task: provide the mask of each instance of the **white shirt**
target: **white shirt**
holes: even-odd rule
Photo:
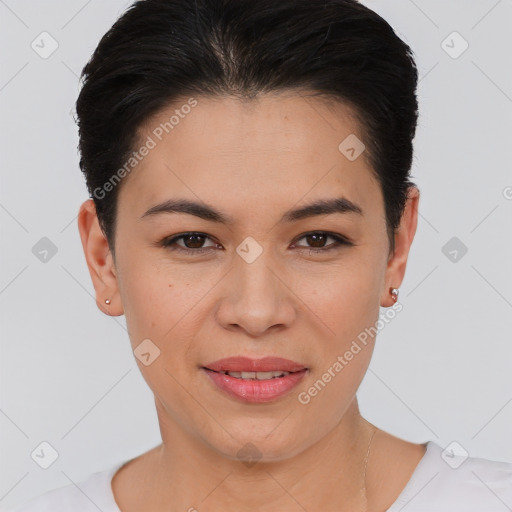
[[[452,468],[464,460],[458,456],[449,457],[450,465],[441,457],[443,449],[432,441],[426,443],[427,450],[415,469],[409,481],[395,502],[386,512],[506,512],[512,510],[512,463],[493,461],[481,458],[467,457],[457,469]],[[121,512],[116,503],[112,492],[111,481],[117,470],[127,462],[121,462],[101,472],[93,473],[78,484],[79,488],[71,484],[49,491],[10,512],[99,512]]]

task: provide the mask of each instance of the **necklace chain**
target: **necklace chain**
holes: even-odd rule
[[[367,452],[365,457],[364,472],[364,482],[363,486],[361,490],[363,491],[365,503],[365,512],[367,512],[368,508],[367,487],[367,469],[368,461],[372,443],[377,429],[374,426],[372,429],[373,431],[369,441],[368,446]]]

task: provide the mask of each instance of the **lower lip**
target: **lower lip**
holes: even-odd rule
[[[202,368],[217,387],[231,396],[246,402],[257,403],[262,403],[274,400],[286,394],[298,384],[303,378],[307,371],[306,369],[281,377],[262,380],[246,380],[233,377],[226,374],[212,371],[208,369]]]

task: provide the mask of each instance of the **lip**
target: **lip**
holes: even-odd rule
[[[244,402],[253,403],[262,403],[274,401],[291,391],[304,377],[308,370],[304,369],[282,377],[262,380],[246,380],[233,377],[226,374],[213,371],[203,367],[202,369],[217,387],[228,395]]]
[[[212,370],[216,372],[224,371],[251,372],[281,371],[292,372],[297,372],[308,368],[301,363],[278,357],[267,357],[259,359],[253,359],[240,356],[221,359],[205,365],[204,364],[203,368]]]
[[[252,359],[244,357],[232,357],[216,361],[201,368],[216,387],[231,397],[247,403],[264,403],[274,401],[290,392],[304,377],[309,370],[302,364],[286,359],[275,357],[267,357],[260,359]],[[245,371],[252,372],[281,371],[291,372],[287,376],[260,380],[254,379],[246,380],[234,377],[221,372],[227,371],[240,372]]]

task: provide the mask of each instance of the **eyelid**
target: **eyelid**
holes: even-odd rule
[[[178,245],[177,241],[184,238],[188,236],[197,235],[202,236],[216,243],[214,239],[209,235],[205,233],[194,231],[188,231],[166,237],[156,244],[166,249],[190,254],[192,253],[196,254],[200,254],[206,252],[213,248],[213,246],[204,247],[195,249],[191,249]]]
[[[308,236],[318,234],[324,235],[330,237],[334,239],[341,244],[350,245],[354,245],[354,243],[347,237],[338,233],[320,230],[314,230],[302,234],[297,237],[293,243],[295,244],[298,241]],[[307,248],[309,247],[299,246],[310,249],[315,249],[313,248]]]
[[[338,250],[345,246],[353,246],[356,244],[347,237],[338,233],[320,230],[313,230],[300,234],[292,243],[292,247],[296,247],[301,252],[306,251],[316,254],[327,254],[334,250]],[[187,236],[198,235],[210,240],[218,245],[221,245],[212,237],[205,233],[194,231],[189,231],[176,234],[165,238],[156,244],[168,250],[179,252],[191,256],[196,256],[207,253],[211,253],[212,246],[203,247],[192,249],[180,246],[177,242]],[[324,247],[311,247],[296,245],[299,240],[315,234],[333,238],[336,241]]]

